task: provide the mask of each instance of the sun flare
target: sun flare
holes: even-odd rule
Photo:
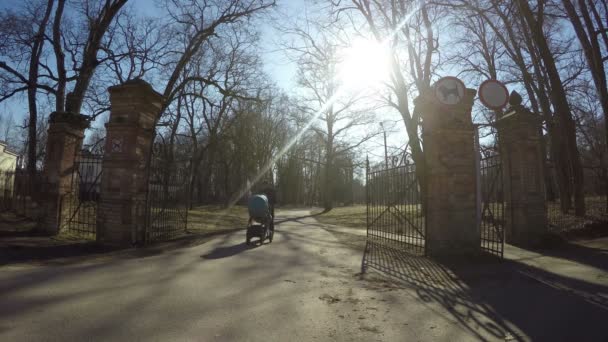
[[[390,51],[387,44],[373,40],[361,39],[356,41],[349,47],[344,50],[341,59],[338,69],[338,77],[344,87],[351,88],[368,87],[382,82],[388,80],[390,69]]]

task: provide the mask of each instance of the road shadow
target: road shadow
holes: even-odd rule
[[[394,279],[415,291],[419,299],[427,303],[443,306],[457,323],[480,340],[495,340],[572,341],[582,339],[593,341],[608,341],[608,330],[604,327],[608,316],[608,286],[563,276],[517,262],[508,260],[501,261],[492,257],[468,259],[433,260],[426,257],[413,255],[395,248],[372,242],[367,242],[362,261],[362,275],[371,270]]]
[[[293,222],[304,223],[299,221],[303,219],[316,217],[326,213],[326,211],[322,211],[317,213],[300,216],[293,217],[289,217],[284,219],[279,220],[275,220],[275,224],[279,224],[289,222]]]
[[[608,248],[587,246],[580,242],[570,241],[556,238],[538,248],[531,248],[523,246],[517,246],[520,248],[531,252],[538,253],[544,256],[549,256],[568,260],[593,267],[608,272]]]
[[[248,245],[244,242],[236,245],[228,246],[224,247],[224,246],[216,248],[207,254],[201,256],[201,258],[206,259],[218,259],[230,257],[251,249],[253,249],[265,245],[258,240],[254,240]]]
[[[47,237],[52,236],[48,233],[37,229],[28,229],[26,230],[0,230],[0,239],[6,238],[23,237]]]
[[[175,251],[181,249],[197,246],[205,243],[218,236],[234,234],[244,230],[244,228],[235,228],[206,232],[187,232],[168,241],[160,241],[141,246],[104,246],[94,241],[74,238],[70,239],[50,235],[46,233],[34,230],[0,230],[0,266],[23,264],[66,265],[95,260],[103,260],[115,258],[145,258]]]
[[[270,302],[278,312],[293,312],[294,317],[301,313],[291,300],[265,300],[280,284],[293,286],[291,270],[295,267],[301,272],[308,273],[317,271],[316,263],[311,263],[311,259],[321,256],[295,252],[300,242],[281,236],[281,244],[288,245],[293,252],[278,259],[275,253],[256,253],[255,258],[240,262],[223,264],[227,269],[215,266],[210,260],[203,261],[202,250],[169,253],[153,260],[144,260],[136,262],[126,261],[116,258],[116,262],[86,263],[64,267],[42,267],[4,272],[0,269],[0,322],[16,322],[5,326],[0,323],[0,337],[3,329],[22,331],[28,336],[29,329],[26,323],[32,319],[28,315],[37,317],[51,311],[62,320],[81,316],[80,310],[87,311],[86,306],[73,303],[97,303],[95,309],[87,317],[96,323],[91,325],[81,320],[66,329],[59,325],[49,323],[50,329],[37,329],[42,336],[59,336],[58,331],[65,332],[65,340],[85,340],[91,336],[107,340],[117,340],[136,334],[145,338],[157,338],[166,331],[167,317],[178,317],[172,326],[187,332],[195,324],[216,316],[221,318],[226,309],[225,296],[213,295],[209,301],[201,300],[205,293],[212,293],[216,289],[215,280],[225,281],[219,274],[227,274],[237,280],[224,284],[229,288],[234,283],[247,284],[251,279],[250,274],[255,273],[255,286],[237,294],[246,294],[247,299],[230,303],[230,310],[247,313],[251,308],[251,298],[260,298],[262,307]],[[210,257],[215,258],[238,254],[246,250],[245,245],[236,243],[245,240],[245,232],[240,229],[232,233],[216,237],[204,251],[210,251],[217,247]],[[242,324],[228,322],[225,330],[220,331],[221,337],[237,335],[231,340],[245,340],[250,337],[250,330],[240,332]],[[193,290],[189,293],[182,293],[183,285],[193,280],[193,274],[198,280],[200,269],[213,271],[205,274],[204,281],[195,280],[193,285],[185,287]],[[159,304],[164,315],[145,315],[157,311]],[[275,246],[267,243],[258,252]],[[41,320],[42,327],[48,320],[45,315]],[[143,316],[148,324],[139,325]],[[167,298],[178,293],[175,300]],[[184,321],[180,315],[189,316]]]
[[[6,245],[0,245],[1,254],[0,259],[0,266],[15,264],[37,262],[35,263],[64,264],[69,263],[70,259],[74,261],[80,260],[94,256],[120,250],[117,248],[99,246],[93,242],[86,242],[84,243],[78,242],[76,243],[62,243],[58,244],[38,243]]]

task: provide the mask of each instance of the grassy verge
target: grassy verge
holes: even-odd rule
[[[0,237],[4,235],[13,235],[20,232],[24,233],[33,230],[36,226],[36,222],[32,220],[26,218],[20,217],[10,212],[0,212]]]
[[[366,214],[366,205],[356,205],[354,206],[340,207],[334,208],[330,211],[316,216],[317,220],[323,223],[341,226],[351,228],[365,230],[367,221]]]
[[[205,205],[194,208],[188,212],[188,231],[192,233],[199,233],[216,232],[224,230],[232,230],[240,228],[245,228],[248,220],[248,215],[247,208],[237,205],[229,208],[225,208],[215,205]]]

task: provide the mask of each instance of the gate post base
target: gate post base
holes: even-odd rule
[[[146,197],[148,185],[148,171],[147,166],[151,151],[151,145],[154,134],[156,119],[160,112],[163,97],[158,93],[146,82],[142,80],[132,80],[109,88],[111,107],[110,119],[106,126],[107,133],[100,188],[100,202],[98,207],[97,224],[97,232],[98,242],[109,245],[116,245],[125,246],[142,243],[145,237],[144,230],[146,222]]]
[[[84,131],[89,125],[88,117],[83,115],[63,112],[53,112],[49,118],[49,125],[43,174],[45,185],[40,191],[44,191],[44,212],[43,225],[42,229],[49,234],[55,234],[59,233],[63,211],[61,205],[62,198],[70,191],[75,162],[75,156],[81,149],[84,136]]]

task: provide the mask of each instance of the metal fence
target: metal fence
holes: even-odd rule
[[[41,218],[44,209],[42,206],[43,202],[44,190],[47,186],[40,171],[36,171],[33,176],[24,169],[19,169],[12,171],[0,171],[0,211],[11,212],[21,216],[36,220]]]
[[[0,210],[5,211],[11,210],[13,206],[14,191],[15,175],[16,172],[12,171],[0,171]]]
[[[497,154],[484,157],[480,160],[479,185],[479,189],[478,196],[480,196],[479,201],[478,219],[480,232],[481,248],[485,252],[502,257],[504,254],[505,230],[505,199],[503,181],[503,170],[500,155]]]
[[[405,249],[416,254],[424,254],[425,250],[426,223],[423,211],[422,199],[414,165],[407,165],[385,169],[381,167],[370,168],[368,162],[367,169],[366,189],[367,205],[367,234],[368,240],[395,246],[401,249]]]
[[[148,189],[146,203],[145,242],[151,242],[169,239],[185,232],[187,228],[188,206],[190,173],[186,163],[172,159],[170,154],[165,150],[166,146],[160,145],[155,145],[148,170]]]
[[[97,215],[97,209],[100,197],[100,185],[102,173],[103,151],[103,143],[97,147],[84,149],[75,156],[75,162],[70,185],[70,189],[61,199],[61,223],[60,227],[61,231],[77,235],[80,237],[93,239],[96,237]]]
[[[586,226],[608,222],[608,198],[606,194],[607,185],[605,169],[598,167],[584,167],[584,184],[585,203],[586,211],[584,216],[576,216],[573,207],[568,208],[566,211],[562,211],[560,203],[560,196],[555,167],[549,163],[548,170],[549,179],[546,183],[547,191],[547,210],[549,226],[550,229],[557,232],[567,231],[584,228]]]

